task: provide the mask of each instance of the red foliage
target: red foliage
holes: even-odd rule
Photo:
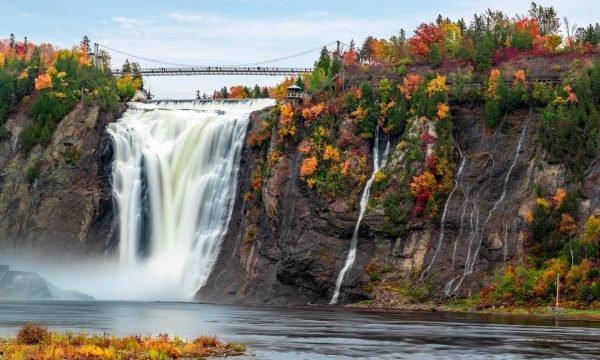
[[[328,114],[334,116],[338,114],[338,109],[335,105],[331,104],[329,104],[327,110]]]
[[[443,29],[439,26],[435,24],[431,23],[423,23],[419,25],[415,31],[415,36],[409,39],[408,41],[414,53],[418,55],[424,56],[428,56],[430,50],[431,44],[437,44],[442,48],[444,40],[444,33]]]
[[[431,192],[425,190],[417,195],[415,206],[413,210],[415,216],[422,216],[425,212],[427,205],[428,202],[431,197]]]
[[[519,55],[519,51],[516,48],[510,47],[506,48],[500,48],[496,49],[494,54],[492,58],[492,66],[496,66],[502,62],[507,61],[513,59]]]
[[[421,143],[425,145],[430,144],[434,144],[437,139],[434,135],[429,132],[428,128],[427,127],[421,136]]]
[[[538,35],[539,33],[539,26],[535,19],[531,18],[525,18],[521,20],[520,20],[515,23],[515,27],[517,31],[519,31],[524,32],[524,31],[528,32],[534,37]]]
[[[437,162],[437,158],[434,152],[425,160],[425,165],[431,172],[435,174],[436,172]]]
[[[342,57],[343,65],[347,67],[350,66],[355,66],[357,63],[357,54],[354,50],[350,50],[346,52],[342,55]]]

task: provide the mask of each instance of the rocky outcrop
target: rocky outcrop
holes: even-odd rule
[[[359,232],[357,257],[343,288],[341,300],[347,302],[378,297],[378,288],[388,294],[403,284],[420,291],[422,296],[435,300],[454,295],[464,296],[477,291],[490,282],[496,270],[522,259],[526,214],[534,204],[533,185],[542,186],[548,194],[565,185],[565,172],[562,166],[545,164],[544,154],[536,144],[537,128],[540,121],[540,114],[523,110],[507,115],[494,133],[486,133],[481,107],[456,106],[453,115],[457,170],[455,189],[447,201],[445,218],[439,215],[433,220],[409,222],[403,235],[396,238],[389,237],[383,227],[383,210],[378,207],[368,209]],[[206,285],[198,294],[198,298],[209,301],[283,305],[329,302],[336,278],[345,261],[358,212],[351,199],[339,198],[328,201],[300,181],[298,174],[301,156],[295,146],[290,146],[271,171],[262,190],[262,206],[259,213],[249,214],[244,207],[242,196],[250,186],[252,172],[257,165],[260,153],[246,146],[243,151],[243,161],[238,186],[235,210],[216,265]],[[582,217],[598,207],[598,164],[593,163],[582,186],[589,200],[583,200]],[[259,225],[251,241],[245,241],[244,234],[248,221]],[[367,266],[375,264],[382,280],[374,284],[367,272]],[[264,113],[252,118],[249,133],[260,127]],[[401,150],[391,151],[390,164],[400,160]],[[465,162],[460,177],[458,173],[461,162]]]
[[[7,300],[94,300],[90,296],[74,291],[58,288],[36,273],[32,272],[16,271],[11,271],[7,265],[0,265],[0,299]]]
[[[124,108],[113,114],[103,114],[97,105],[87,106],[79,103],[58,125],[49,144],[37,145],[27,152],[23,147],[20,134],[30,120],[25,112],[19,112],[7,121],[6,126],[12,137],[0,143],[0,244],[4,256],[21,255],[47,255],[63,256],[99,254],[109,249],[114,237],[111,187],[110,182],[112,151],[110,138],[105,129],[108,122],[113,121]]]

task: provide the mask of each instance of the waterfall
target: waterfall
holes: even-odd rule
[[[385,167],[389,151],[390,143],[388,139],[381,162],[379,158],[379,127],[376,127],[373,149],[373,171],[371,177],[367,182],[363,191],[360,202],[360,209],[358,218],[354,229],[349,252],[344,266],[340,272],[337,279],[334,294],[329,304],[335,304],[337,303],[342,285],[349,271],[354,263],[356,256],[358,236],[359,228],[366,210],[370,196],[370,189],[376,174],[381,168]]]
[[[523,125],[511,164],[507,172],[503,182],[503,186],[501,195],[496,201],[488,213],[481,227],[481,231],[478,230],[479,222],[478,214],[477,212],[476,230],[471,238],[469,245],[464,271],[462,275],[451,280],[445,287],[445,295],[449,296],[455,293],[461,286],[466,276],[472,274],[482,245],[486,226],[491,219],[494,213],[505,199],[509,181],[513,170],[517,164],[520,156],[521,148],[526,137],[526,135],[533,111],[531,106]],[[478,241],[477,246],[472,253],[472,244],[474,239]],[[456,286],[452,287],[456,280],[459,280]]]
[[[221,241],[232,213],[240,157],[251,112],[274,105],[274,101],[269,99],[252,100],[202,101],[164,101],[144,103],[132,103],[119,121],[109,125],[108,132],[113,138],[115,153],[112,174],[114,199],[118,210],[119,228],[119,258],[122,267],[139,269],[159,281],[167,283],[179,282],[185,297],[191,297],[206,282],[218,254]]]
[[[428,275],[430,270],[434,263],[443,243],[444,238],[445,226],[445,222],[449,205],[451,201],[454,194],[460,185],[463,172],[466,161],[466,156],[465,158],[457,145],[457,149],[460,155],[460,165],[455,177],[455,184],[448,197],[446,200],[440,221],[440,227],[438,240],[435,252],[430,263],[427,267],[422,273],[420,277],[419,281],[423,281]]]

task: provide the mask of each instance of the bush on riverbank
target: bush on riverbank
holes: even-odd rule
[[[26,324],[18,332],[15,338],[0,339],[0,357],[7,359],[125,359],[167,359],[235,356],[244,354],[246,346],[229,343],[224,343],[211,336],[202,336],[190,341],[175,337],[171,338],[168,334],[162,334],[155,338],[133,335],[121,337],[93,334],[53,333],[48,331],[46,327],[36,324]]]

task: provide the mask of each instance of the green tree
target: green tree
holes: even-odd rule
[[[477,65],[480,71],[485,71],[491,69],[491,59],[495,50],[495,41],[493,36],[491,32],[487,31],[483,36],[480,42],[477,43],[475,54],[473,59]]]
[[[315,70],[320,69],[322,69],[325,74],[327,75],[329,71],[331,64],[331,60],[330,55],[326,47],[323,47],[320,54],[319,58],[315,64]]]
[[[560,20],[555,10],[552,6],[546,7],[538,5],[534,2],[532,2],[528,13],[531,18],[535,19],[539,27],[539,34],[542,36],[554,34],[558,34],[560,27]]]
[[[88,35],[84,35],[80,43],[81,47],[84,52],[89,53],[91,52],[90,41],[90,39],[86,36]]]
[[[440,49],[438,45],[434,43],[434,44],[431,45],[430,50],[428,57],[430,63],[433,67],[437,67],[441,64],[442,57]]]
[[[338,75],[341,71],[343,66],[341,60],[337,57],[332,60],[330,68],[328,74],[333,77],[333,76]]]
[[[128,74],[132,72],[132,66],[128,59],[127,58],[122,66],[122,72],[126,74]]]

